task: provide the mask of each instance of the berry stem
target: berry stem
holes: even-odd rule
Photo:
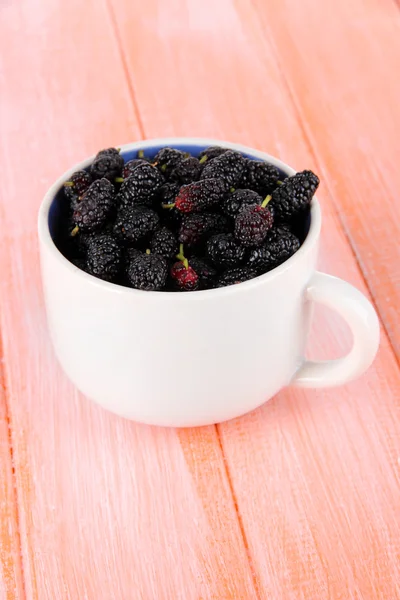
[[[167,209],[171,209],[175,207],[175,203],[166,203],[168,204],[162,203],[162,208]]]
[[[199,164],[204,164],[207,160],[208,159],[207,155],[203,155],[201,159],[199,160]]]
[[[167,167],[166,163],[165,165],[164,163],[161,167],[161,171],[164,172],[166,171]]]
[[[283,181],[279,180],[277,182],[278,185],[282,185],[283,183]]]
[[[261,207],[264,208],[265,208],[272,198],[272,196],[271,195],[267,195],[263,202],[262,201]]]
[[[124,178],[122,177],[117,177],[114,179],[115,183],[122,183],[124,182]]]
[[[151,250],[150,249],[146,249],[146,254],[149,255],[151,254]]]
[[[231,187],[229,191],[231,192],[229,193],[231,193],[235,192],[235,188],[233,187]]]
[[[177,259],[179,260],[183,260],[184,258],[184,246],[182,242],[179,247],[179,252],[176,256]]]
[[[184,245],[182,244],[180,244],[179,249],[179,254],[176,255],[176,258],[182,262],[186,269],[188,269],[189,265],[188,260],[184,255]]]
[[[77,226],[75,226],[71,232],[70,236],[74,237],[78,234],[79,230],[79,227]]]
[[[138,153],[138,158],[142,159],[143,157],[144,159],[144,150],[139,150]]]
[[[74,182],[72,181],[66,181],[68,182],[64,182],[64,187],[72,187],[74,186]]]

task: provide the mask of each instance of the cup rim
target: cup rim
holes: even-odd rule
[[[319,203],[315,195],[311,203],[310,212],[311,217],[309,230],[305,239],[298,251],[283,263],[270,271],[240,284],[207,290],[200,290],[189,293],[175,293],[167,291],[143,291],[102,280],[85,272],[77,267],[64,256],[57,247],[50,233],[49,222],[49,212],[53,201],[65,181],[68,181],[75,171],[87,168],[93,162],[94,154],[90,157],[77,163],[72,167],[64,172],[50,187],[46,193],[39,208],[38,219],[38,234],[41,245],[60,264],[60,268],[68,269],[78,277],[82,278],[91,284],[108,291],[113,291],[120,294],[141,295],[146,294],[146,298],[154,297],[161,298],[172,297],[175,302],[195,298],[214,297],[243,292],[267,283],[293,267],[307,253],[312,249],[320,234],[321,226],[321,211]],[[143,140],[117,146],[121,149],[121,153],[129,151],[143,149],[150,149],[156,146],[167,146],[184,145],[199,146],[199,151],[205,147],[217,145],[248,154],[255,158],[269,162],[289,176],[293,175],[297,172],[284,162],[266,153],[241,144],[210,138],[172,137],[174,138],[158,138]]]

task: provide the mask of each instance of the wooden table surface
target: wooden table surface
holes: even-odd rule
[[[59,600],[367,600],[400,598],[400,255],[398,242],[400,233],[400,9],[392,0],[71,0],[1,0],[0,5],[0,381],[0,599]],[[353,283],[371,298],[380,314],[383,335],[377,360],[364,377],[345,387],[323,391],[286,390],[251,415],[221,425],[189,430],[170,430],[137,425],[109,414],[76,393],[56,363],[47,333],[38,264],[36,216],[43,194],[56,177],[75,162],[105,147],[145,138],[186,135],[227,139],[265,150],[297,168],[313,168],[322,178],[319,195],[324,214],[320,267]],[[347,328],[329,312],[317,312],[309,349],[313,357],[331,357],[346,350],[350,343]]]

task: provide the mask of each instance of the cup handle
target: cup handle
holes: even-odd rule
[[[334,310],[345,319],[351,330],[353,337],[353,347],[347,355],[339,359],[324,361],[305,361],[295,375],[292,384],[303,388],[312,387],[317,388],[341,385],[361,375],[371,364],[378,350],[380,332],[378,317],[372,305],[363,294],[350,284],[338,278],[317,271],[313,276],[307,289],[306,295],[308,299],[326,306]]]

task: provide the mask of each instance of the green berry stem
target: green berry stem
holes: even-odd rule
[[[66,181],[68,182],[64,182],[64,187],[73,187],[75,185],[73,181]]]
[[[277,185],[282,185],[283,183],[283,181],[279,180],[277,181]]]
[[[71,232],[70,236],[74,237],[78,234],[79,230],[79,227],[77,226],[75,226]]]
[[[151,250],[150,249],[146,249],[146,254],[149,255],[151,254]]]
[[[162,208],[167,209],[173,209],[175,207],[175,203],[166,203],[168,204],[162,203]]]
[[[142,159],[143,157],[144,159],[144,150],[139,150],[138,153],[138,158]]]
[[[271,195],[267,195],[263,202],[262,201],[261,207],[264,208],[265,208],[272,198],[272,196]]]
[[[115,183],[122,183],[124,182],[124,178],[122,177],[117,177],[114,179]]]
[[[235,191],[235,188],[233,187],[231,187],[229,191],[232,193],[236,192]]]
[[[207,158],[207,155],[203,155],[201,159],[199,160],[199,164],[204,164],[207,160],[208,156]]]
[[[186,269],[188,269],[189,265],[188,260],[184,255],[184,245],[181,243],[179,247],[179,254],[176,255],[176,258],[182,262]]]

